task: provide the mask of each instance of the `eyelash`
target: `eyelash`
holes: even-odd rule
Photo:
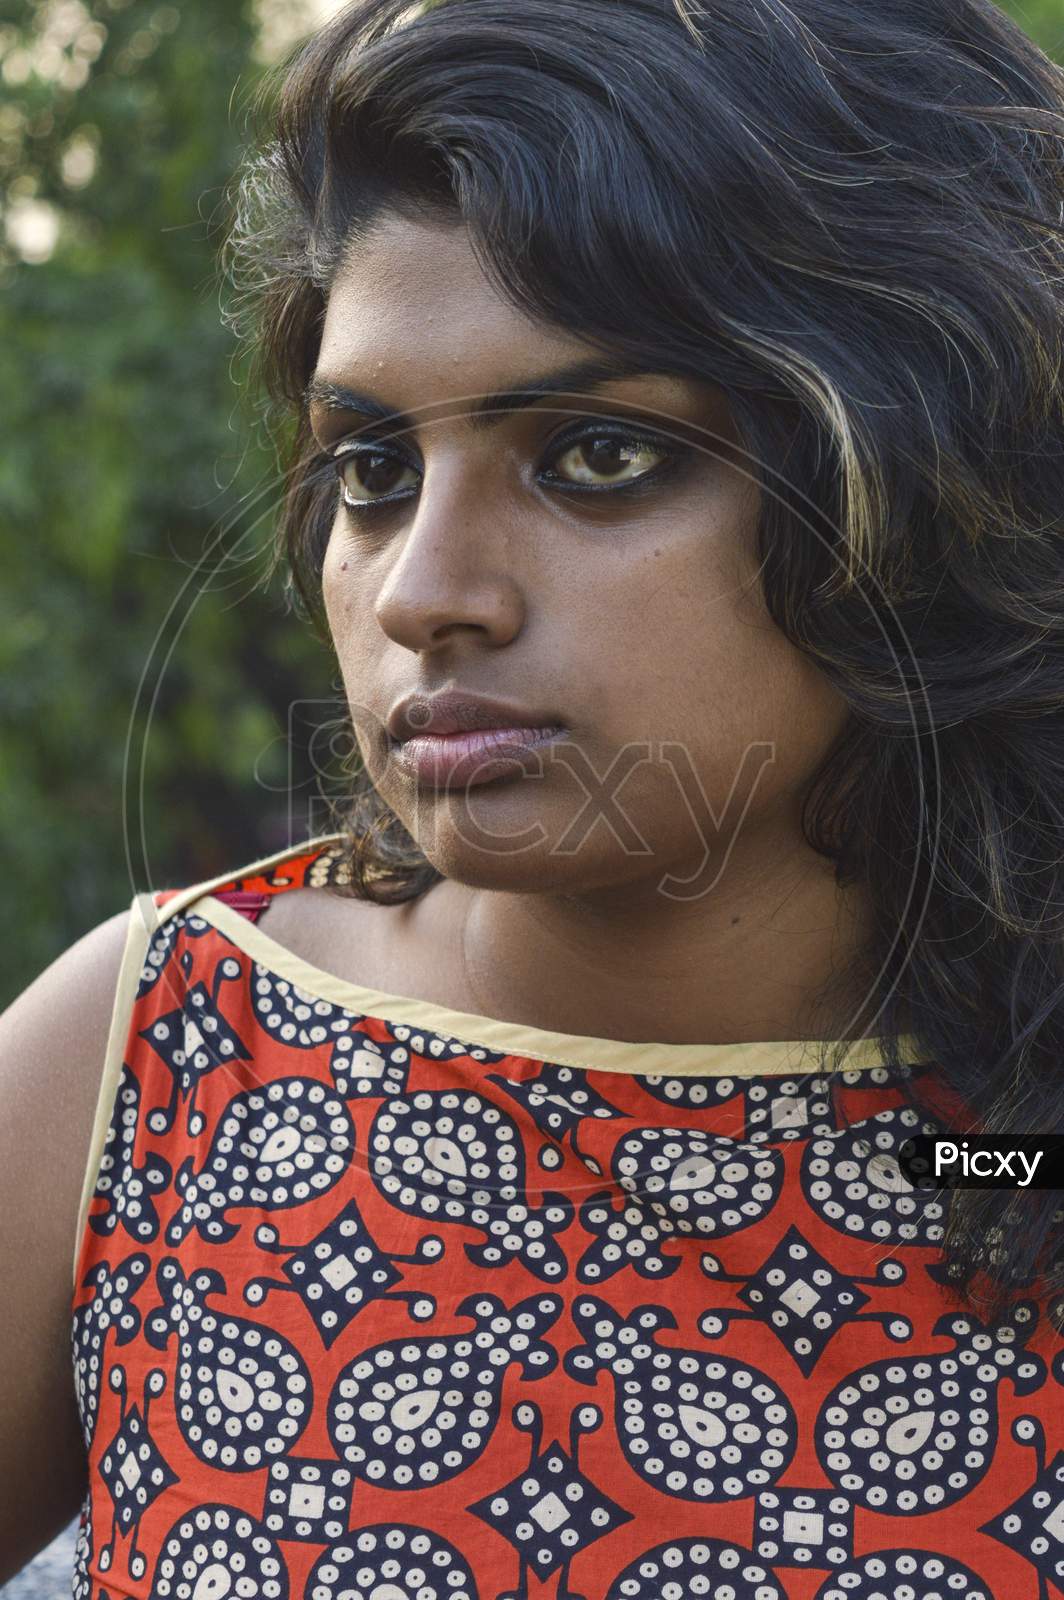
[[[635,430],[615,422],[604,421],[596,425],[583,423],[552,440],[545,461],[556,460],[581,442],[607,438],[622,445],[653,449],[663,455],[662,462],[637,477],[614,485],[583,485],[539,472],[538,479],[557,491],[578,496],[631,495],[654,488],[682,466],[690,454],[689,448],[648,431]],[[352,514],[361,515],[391,507],[410,498],[415,491],[409,489],[364,501],[348,499],[343,480],[343,468],[348,459],[370,454],[387,456],[417,471],[417,465],[404,454],[389,447],[388,442],[367,437],[361,446],[342,445],[325,453],[326,461],[340,482],[341,502]]]

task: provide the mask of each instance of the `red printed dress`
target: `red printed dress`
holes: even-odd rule
[[[868,1040],[852,1045],[839,1071],[813,1072],[800,1044],[662,1045],[568,1036],[471,1015],[345,983],[283,949],[255,920],[272,895],[330,882],[340,854],[333,838],[308,841],[222,881],[135,899],[83,1194],[73,1294],[73,1352],[90,1472],[73,1584],[80,1600],[695,1600],[1047,1600],[1064,1592],[1064,1348],[1033,1301],[986,1328],[949,1298],[938,1274],[942,1208],[901,1177],[896,1149],[920,1124]]]

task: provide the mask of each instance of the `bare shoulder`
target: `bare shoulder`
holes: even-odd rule
[[[0,1182],[6,1195],[18,1211],[19,1195],[7,1196],[11,1162],[18,1162],[20,1153],[47,1140],[49,1209],[61,1209],[65,1195],[74,1194],[74,1215],[67,1218],[65,1245],[73,1246],[73,1229],[84,1164],[75,1173],[67,1165],[86,1153],[100,1082],[116,987],[129,924],[129,909],[117,912],[63,951],[0,1016],[0,1095],[5,1113],[0,1117]],[[36,1211],[36,1232],[42,1220]]]
[[[387,990],[394,986],[397,965],[401,970],[413,919],[413,903],[389,905],[333,893],[321,888],[288,889],[272,901],[257,924],[273,940],[311,964],[351,983]]]
[[[438,882],[415,899],[389,905],[335,894],[320,888],[292,889],[275,898],[259,920],[260,929],[276,942],[319,969],[345,981],[384,992],[428,996],[455,989],[461,979],[449,969],[454,940],[446,936],[446,927],[454,925],[450,900],[457,886],[446,881]]]
[[[0,1025],[5,1029],[32,1030],[43,1021],[68,1030],[68,1037],[76,1037],[82,1030],[77,1027],[77,1014],[87,1023],[104,1012],[109,1026],[113,990],[106,994],[109,979],[117,979],[129,924],[129,910],[125,908],[99,924],[61,953],[0,1015]],[[0,1058],[0,1074],[8,1063]]]
[[[75,1403],[70,1351],[71,1277],[78,1207],[129,917],[125,909],[97,926],[59,955],[0,1016],[0,1215],[0,1303],[16,1312],[0,1319],[0,1584],[52,1537],[76,1510],[86,1467]]]

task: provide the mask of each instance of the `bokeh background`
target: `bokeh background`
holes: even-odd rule
[[[190,884],[323,830],[343,772],[342,700],[330,656],[288,604],[268,561],[279,481],[277,458],[222,317],[218,253],[228,217],[226,189],[250,136],[249,113],[257,88],[297,40],[341,7],[333,0],[0,0],[0,822],[4,892],[0,1008],[70,944],[143,888]],[[4,1600],[56,1600],[71,1593],[72,1528],[1,1592]],[[1064,0],[1031,0],[1005,6],[1051,55],[1064,62]]]
[[[328,823],[317,777],[332,770],[329,737],[339,702],[330,657],[266,575],[279,480],[277,459],[222,318],[218,254],[228,216],[226,189],[251,134],[251,101],[262,79],[303,34],[340,8],[339,0],[37,0],[0,0],[0,807],[5,906],[0,1008],[79,935],[127,904],[137,889],[195,882],[322,830]]]
[[[0,837],[3,841],[4,937],[0,1008],[74,940],[146,887],[178,886],[220,873],[329,827],[328,796],[342,780],[342,703],[331,657],[267,575],[279,465],[220,310],[226,294],[217,264],[228,215],[227,186],[253,131],[249,119],[256,88],[300,38],[342,7],[331,0],[0,0]],[[1028,0],[1008,8],[1052,55],[1064,56],[1064,0]]]

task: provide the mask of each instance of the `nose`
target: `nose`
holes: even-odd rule
[[[525,615],[524,597],[511,555],[513,543],[500,497],[453,483],[450,489],[430,482],[427,474],[413,519],[397,541],[395,561],[388,572],[374,605],[377,622],[388,637],[413,652],[435,650],[469,632],[487,646],[503,646],[519,634]]]

